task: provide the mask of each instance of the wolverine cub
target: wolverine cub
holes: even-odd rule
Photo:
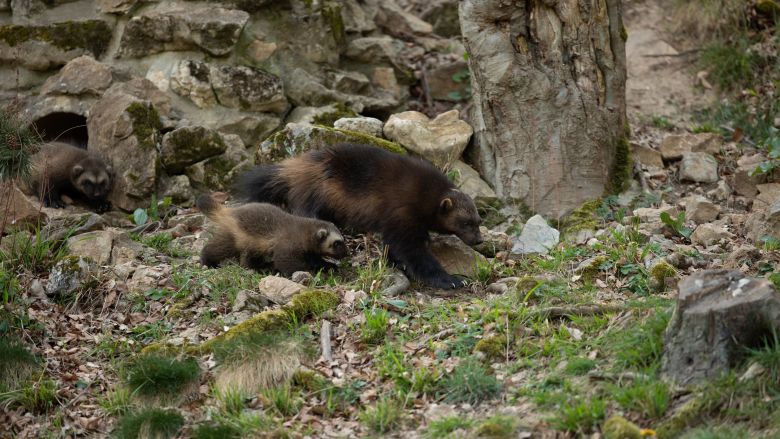
[[[110,204],[106,199],[113,187],[114,177],[112,168],[101,158],[92,152],[61,142],[50,142],[41,146],[40,150],[32,156],[32,178],[28,192],[40,196],[45,207],[64,208],[62,194],[76,201],[82,201],[98,212],[104,212],[110,209]]]
[[[272,261],[273,268],[285,275],[289,275],[296,271],[324,268],[330,265],[322,257],[342,258],[347,255],[347,249],[342,234],[331,222],[294,216],[273,205],[264,203],[250,203],[234,208],[227,208],[208,195],[201,195],[196,202],[197,207],[211,220],[217,225],[212,237],[203,249],[200,260],[205,266],[216,267],[226,259],[237,258],[242,266],[259,270]]]
[[[377,147],[357,144],[339,144],[287,159],[278,164],[257,166],[242,175],[236,185],[239,194],[251,201],[272,203],[285,206],[294,214],[318,218],[334,222],[337,226],[352,228],[359,232],[379,232],[388,248],[389,258],[406,270],[407,274],[437,288],[453,288],[462,286],[464,282],[446,272],[427,247],[430,231],[456,235],[469,245],[479,244],[482,240],[479,228],[481,221],[473,200],[455,187],[442,173],[427,161],[386,151]]]

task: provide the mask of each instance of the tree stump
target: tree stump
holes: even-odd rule
[[[625,99],[626,64],[625,55],[625,30],[622,23],[620,0],[591,1],[587,0],[530,0],[509,2],[504,0],[463,0],[459,11],[464,42],[468,52],[474,103],[472,118],[475,147],[469,152],[472,162],[500,197],[525,204],[528,208],[549,218],[557,218],[589,200],[601,197],[607,189],[620,189],[630,174],[628,151]]]
[[[699,272],[680,281],[677,306],[666,330],[662,369],[663,375],[680,384],[694,383],[721,375],[735,365],[744,355],[746,347],[761,347],[767,338],[771,339],[773,330],[780,335],[780,297],[769,280],[747,278],[737,270],[707,270]]]

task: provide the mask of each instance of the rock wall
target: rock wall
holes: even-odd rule
[[[331,123],[341,116],[361,113],[382,119],[409,106],[410,88],[420,90],[420,69],[428,69],[432,89],[427,94],[441,97],[448,107],[437,109],[427,98],[429,113],[464,103],[465,99],[447,91],[464,87],[463,78],[447,79],[463,68],[463,48],[458,40],[435,35],[432,26],[392,1],[368,0],[227,0],[221,1],[59,0],[0,0],[0,105],[20,100],[26,116],[48,140],[58,138],[101,152],[115,167],[118,183],[110,201],[124,211],[147,206],[152,193],[187,199],[195,189],[223,189],[238,170],[250,165],[260,143],[288,123],[310,114],[313,123]]]

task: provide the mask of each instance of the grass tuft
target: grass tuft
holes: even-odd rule
[[[605,417],[606,405],[603,400],[596,398],[591,398],[589,401],[578,399],[563,402],[560,406],[558,415],[549,420],[554,428],[579,435],[585,435],[593,431],[594,427],[598,425]]]
[[[140,357],[133,362],[129,368],[126,379],[126,383],[133,394],[153,398],[157,397],[168,398],[175,398],[185,391],[198,386],[201,371],[197,361],[193,358],[178,359],[154,354],[148,354]]]
[[[389,313],[381,308],[379,309],[366,309],[364,313],[365,319],[361,333],[361,338],[364,343],[371,345],[377,345],[382,343],[386,337],[389,324]]]
[[[133,439],[144,438],[165,439],[175,437],[184,424],[184,418],[179,412],[173,409],[150,408],[146,408],[141,410],[127,414],[120,419],[115,435],[120,439]]]
[[[468,403],[473,405],[496,397],[502,392],[502,385],[478,359],[472,357],[463,359],[443,382],[442,391],[447,402],[454,403]]]
[[[375,433],[380,434],[388,433],[398,427],[401,421],[402,409],[397,401],[388,397],[383,397],[377,401],[375,405],[364,410],[359,417],[362,423],[370,430]]]
[[[448,417],[445,417],[429,422],[425,433],[425,437],[433,439],[439,439],[452,437],[457,430],[467,430],[473,427],[474,421],[468,418],[460,416],[452,416]]]
[[[6,337],[0,337],[0,391],[7,389],[16,389],[33,374],[39,364],[37,357],[28,351],[21,343]]]

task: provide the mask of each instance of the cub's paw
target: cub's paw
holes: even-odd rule
[[[65,206],[62,200],[54,197],[45,197],[43,201],[43,203],[45,207],[56,208],[64,208]]]
[[[94,205],[94,210],[98,213],[104,213],[110,211],[112,207],[111,203],[107,201],[102,201],[104,202],[99,202]]]
[[[426,283],[432,287],[442,289],[455,289],[464,287],[467,285],[467,281],[463,279],[453,276],[446,275],[448,276],[440,276],[430,279]]]

